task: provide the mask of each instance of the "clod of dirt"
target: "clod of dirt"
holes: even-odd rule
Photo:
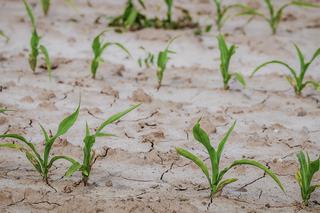
[[[40,92],[42,93],[38,96],[39,100],[46,101],[50,100],[51,99],[56,98],[56,95],[51,91],[42,91],[44,92]]]
[[[38,107],[47,109],[48,110],[52,111],[57,110],[57,108],[54,104],[54,103],[48,101],[45,101],[41,102],[38,106]]]
[[[301,107],[295,110],[297,114],[298,117],[303,117],[307,115],[307,112]]]
[[[132,93],[132,100],[136,102],[151,103],[152,101],[152,100],[151,96],[146,93],[142,88],[140,88],[136,90]]]
[[[114,186],[113,185],[112,181],[111,180],[107,180],[109,181],[106,181],[105,186],[110,187]]]
[[[34,99],[30,96],[26,96],[20,100],[21,102],[28,103],[33,103],[34,101]]]
[[[143,140],[142,138],[142,143],[153,142],[158,142],[161,140],[159,139],[164,139],[165,137],[164,133],[160,130],[158,131],[152,132],[142,136]]]
[[[4,117],[0,117],[0,125],[2,125],[6,123],[7,123],[8,120]]]
[[[103,94],[107,95],[112,96],[118,99],[119,97],[119,93],[116,89],[115,91],[111,86],[106,86],[99,92],[102,94]]]

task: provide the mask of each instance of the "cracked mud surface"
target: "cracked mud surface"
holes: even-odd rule
[[[319,191],[313,194],[309,208],[299,206],[300,194],[294,175],[298,167],[295,154],[302,149],[307,150],[314,158],[319,152],[320,124],[320,94],[311,89],[306,89],[301,97],[296,97],[278,67],[270,67],[249,81],[247,89],[243,89],[236,83],[231,83],[231,91],[223,91],[219,71],[219,57],[214,32],[196,38],[191,31],[170,31],[147,29],[141,31],[118,34],[111,31],[106,34],[105,40],[122,42],[133,54],[133,59],[128,59],[116,48],[109,49],[103,56],[106,61],[99,69],[96,80],[90,79],[91,39],[104,28],[104,23],[94,25],[94,20],[101,14],[115,15],[120,13],[125,1],[98,0],[92,1],[92,8],[84,1],[79,1],[76,12],[64,4],[62,0],[53,3],[49,17],[43,18],[38,4],[35,9],[38,19],[38,30],[54,61],[53,80],[49,81],[45,70],[39,68],[35,75],[28,69],[27,58],[30,27],[23,6],[19,0],[3,0],[0,4],[0,28],[12,38],[8,44],[0,40],[0,105],[17,111],[0,116],[0,133],[19,133],[36,143],[38,148],[43,149],[43,140],[38,123],[55,132],[59,121],[76,107],[80,92],[82,98],[80,115],[76,125],[53,148],[54,153],[68,155],[80,160],[82,155],[81,148],[86,120],[93,129],[113,113],[120,111],[137,102],[143,102],[142,106],[108,129],[119,137],[98,140],[95,147],[100,156],[94,167],[88,188],[78,183],[81,176],[77,172],[73,177],[61,179],[67,164],[57,163],[51,172],[51,182],[53,189],[45,185],[21,153],[4,149],[0,149],[0,212],[301,212],[320,212]],[[291,8],[285,13],[296,18],[287,20],[280,24],[278,35],[272,37],[266,23],[258,19],[247,25],[245,18],[237,18],[227,23],[223,31],[229,34],[228,42],[237,44],[238,48],[231,66],[233,71],[241,71],[246,77],[259,63],[277,58],[298,66],[292,42],[297,42],[309,58],[320,43],[320,17],[315,10]],[[209,203],[207,183],[200,170],[190,162],[177,156],[174,148],[178,146],[186,148],[206,159],[207,155],[203,148],[193,140],[191,129],[194,123],[201,115],[203,128],[208,131],[215,146],[233,121],[237,119],[237,126],[226,146],[222,161],[223,167],[237,159],[246,158],[258,160],[275,171],[287,190],[286,195],[262,172],[250,167],[238,167],[229,172],[227,177],[237,177],[239,181],[226,187],[221,196]],[[163,87],[157,92],[154,69],[139,69],[136,60],[145,55],[138,47],[143,46],[153,52],[163,49],[169,37],[183,35],[172,47],[176,52],[165,74]],[[197,14],[208,14],[212,17],[213,5],[207,0],[178,0],[176,4],[190,9],[193,16],[205,24],[207,20]],[[310,69],[310,77],[320,81],[319,60]],[[149,3],[150,14],[161,14],[157,9],[157,1]]]

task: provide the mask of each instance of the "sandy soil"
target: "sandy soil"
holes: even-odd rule
[[[243,212],[320,212],[318,200],[320,191],[313,193],[311,207],[303,208],[299,205],[300,193],[294,175],[298,167],[295,154],[303,148],[314,157],[319,153],[319,137],[320,95],[312,89],[306,89],[302,97],[296,97],[278,67],[271,67],[250,80],[246,89],[242,89],[236,82],[232,83],[230,91],[223,91],[219,71],[219,56],[214,31],[201,37],[194,37],[192,30],[174,31],[147,29],[141,31],[118,34],[111,31],[106,34],[105,40],[122,42],[134,55],[130,60],[116,48],[109,49],[104,56],[107,62],[101,66],[96,80],[90,79],[91,39],[104,28],[106,22],[102,19],[101,24],[94,24],[94,20],[101,15],[118,15],[126,1],[92,0],[91,8],[86,1],[78,1],[76,11],[64,4],[62,0],[54,1],[48,17],[43,17],[40,6],[33,0],[38,21],[38,30],[54,61],[53,79],[49,81],[45,70],[38,68],[37,74],[32,73],[27,64],[30,24],[20,0],[1,0],[0,5],[0,29],[10,36],[10,43],[0,42],[0,105],[17,111],[0,116],[0,132],[20,133],[33,141],[39,148],[43,148],[43,140],[38,123],[42,124],[48,129],[55,131],[60,120],[75,109],[80,93],[82,97],[80,116],[75,126],[54,147],[54,153],[69,155],[80,160],[86,120],[93,129],[113,113],[120,111],[137,102],[143,102],[142,106],[114,125],[108,129],[120,137],[101,139],[96,143],[97,152],[108,155],[96,162],[88,188],[75,184],[81,177],[79,173],[70,178],[61,179],[67,164],[57,163],[51,174],[51,182],[55,190],[45,185],[21,153],[4,149],[0,149],[0,212]],[[246,77],[258,64],[271,59],[281,59],[299,67],[292,42],[298,43],[309,58],[320,43],[320,23],[319,10],[290,8],[287,12],[285,21],[281,24],[277,36],[271,36],[267,24],[258,18],[247,25],[245,18],[238,18],[228,22],[224,28],[228,41],[237,44],[238,48],[232,63],[232,70],[242,72]],[[196,119],[203,116],[202,126],[209,132],[215,145],[235,119],[237,126],[226,146],[222,161],[224,166],[234,160],[244,158],[256,159],[267,165],[277,173],[288,192],[283,194],[270,178],[264,176],[262,172],[250,167],[237,167],[227,175],[240,180],[225,188],[222,194],[209,205],[207,182],[199,169],[188,161],[178,157],[173,147],[180,146],[199,154],[204,160],[207,156],[206,152],[192,137],[190,130]],[[165,75],[163,88],[156,91],[155,69],[140,69],[136,60],[145,54],[138,47],[143,46],[148,50],[154,52],[163,48],[169,38],[177,35],[182,35],[172,47],[176,52]],[[189,9],[194,18],[205,25],[213,19],[213,6],[209,0],[177,0],[176,5]],[[165,8],[161,1],[148,1],[149,15],[162,15]],[[310,77],[320,81],[319,60],[310,69]]]

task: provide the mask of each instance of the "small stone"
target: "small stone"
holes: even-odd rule
[[[140,88],[136,90],[132,93],[132,97],[133,101],[138,102],[148,103],[152,102],[152,100],[151,96],[146,93],[142,88]]]
[[[113,185],[112,181],[111,180],[107,180],[109,181],[106,181],[105,186],[110,187],[114,186]]]

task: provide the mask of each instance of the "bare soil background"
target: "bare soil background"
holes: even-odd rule
[[[105,156],[96,163],[88,187],[76,184],[81,177],[79,173],[70,178],[61,178],[68,164],[58,163],[52,171],[51,182],[56,191],[46,185],[21,153],[5,149],[0,149],[0,212],[226,212],[320,212],[319,198],[320,190],[313,194],[310,207],[300,207],[300,190],[293,176],[298,168],[296,153],[302,149],[308,151],[313,158],[319,154],[320,122],[320,95],[312,89],[306,89],[301,97],[296,97],[285,79],[281,67],[271,66],[252,79],[248,79],[248,86],[244,90],[235,82],[231,84],[231,91],[223,91],[219,68],[219,54],[215,37],[217,34],[215,30],[200,37],[193,36],[193,30],[175,31],[148,29],[120,34],[110,31],[106,33],[105,40],[122,42],[133,54],[133,59],[128,58],[116,48],[111,48],[102,56],[107,61],[98,69],[97,80],[92,80],[90,76],[91,42],[94,36],[105,28],[107,22],[103,18],[99,24],[94,21],[100,15],[115,16],[122,12],[126,1],[92,0],[89,6],[85,0],[77,1],[76,11],[69,7],[61,0],[53,1],[48,17],[43,17],[40,5],[35,0],[29,1],[33,5],[38,22],[38,31],[54,62],[53,78],[49,82],[46,70],[38,68],[37,74],[33,74],[29,68],[27,60],[31,27],[21,0],[1,0],[0,5],[0,29],[10,36],[9,44],[0,40],[0,106],[16,110],[0,116],[0,132],[20,133],[33,141],[39,148],[43,148],[43,137],[40,131],[39,123],[55,131],[60,120],[76,108],[80,93],[82,98],[80,115],[76,125],[54,147],[54,152],[71,156],[80,160],[82,156],[81,148],[86,120],[93,129],[109,116],[137,102],[143,102],[142,106],[108,129],[119,137],[100,139],[96,144],[97,151]],[[227,35],[228,43],[234,43],[239,47],[231,65],[233,71],[240,71],[247,77],[256,66],[269,59],[282,59],[298,68],[298,61],[292,42],[298,43],[309,59],[320,43],[320,11],[315,9],[289,8],[276,36],[272,36],[267,24],[258,18],[247,24],[245,18],[236,18],[228,21],[223,30]],[[210,134],[212,142],[216,145],[233,121],[237,119],[237,126],[226,146],[221,164],[226,165],[237,159],[248,158],[257,160],[267,165],[278,174],[287,191],[284,195],[271,179],[255,168],[241,166],[229,172],[228,177],[238,177],[239,181],[226,187],[221,195],[209,205],[207,182],[199,169],[187,160],[178,157],[174,149],[177,145],[191,150],[205,159],[207,155],[202,146],[195,142],[190,131],[195,121],[203,115],[202,125]],[[155,70],[138,68],[137,58],[144,56],[141,46],[154,53],[164,48],[168,39],[177,35],[182,35],[171,47],[178,53],[173,56],[164,78],[164,86],[157,92]],[[213,21],[214,7],[210,0],[176,0],[175,5],[190,10],[194,19],[204,25]],[[163,1],[147,1],[149,16],[163,16],[165,9]],[[309,76],[320,81],[320,64],[318,60],[311,68]],[[180,11],[176,10],[175,17],[179,16]]]

